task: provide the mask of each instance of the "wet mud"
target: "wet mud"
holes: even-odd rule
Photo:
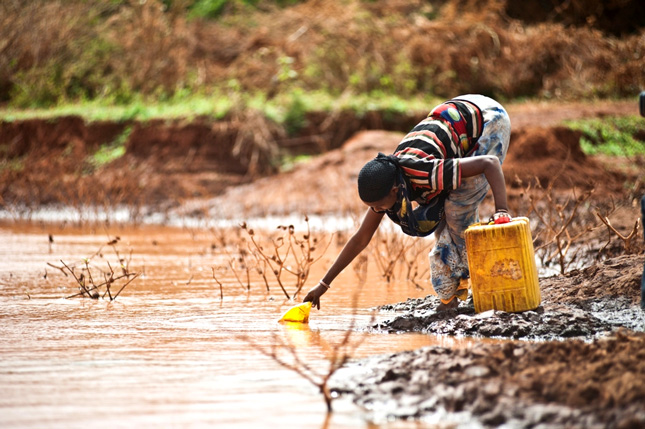
[[[479,343],[470,349],[450,349],[439,347],[429,347],[407,352],[370,358],[344,370],[341,377],[335,378],[333,388],[337,393],[349,396],[368,411],[376,421],[394,418],[417,419],[443,427],[535,427],[636,428],[645,425],[645,409],[642,405],[645,396],[645,334],[620,330],[613,334],[589,343],[581,340],[539,342],[507,342],[503,344]]]
[[[435,334],[535,340],[558,340],[568,338],[592,339],[620,328],[645,332],[645,314],[640,307],[640,285],[644,256],[640,255],[626,255],[606,260],[601,263],[560,276],[555,276],[539,280],[542,297],[541,305],[535,310],[516,313],[510,313],[493,310],[476,314],[471,298],[456,309],[440,312],[435,311],[440,299],[432,295],[419,299],[411,299],[405,302],[380,307],[380,311],[397,313],[391,318],[374,327],[391,333],[414,331]]]
[[[628,255],[614,258],[568,274],[541,279],[542,304],[535,310],[518,313],[491,311],[476,314],[471,300],[454,310],[436,312],[438,299],[433,296],[380,307],[380,312],[396,312],[393,317],[373,327],[391,333],[415,331],[433,334],[501,339],[508,341],[482,341],[470,349],[430,347],[413,351],[374,357],[356,363],[335,379],[333,388],[366,409],[375,420],[392,418],[417,419],[447,426],[490,427],[641,427],[645,424],[645,329],[645,313],[640,308],[640,281],[644,259],[643,255]]]

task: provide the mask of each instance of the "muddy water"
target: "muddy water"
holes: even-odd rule
[[[264,348],[273,345],[276,337],[293,344],[302,360],[324,373],[326,357],[354,322],[358,331],[353,337],[366,336],[354,356],[361,357],[437,344],[452,347],[469,347],[469,340],[414,334],[391,335],[365,331],[371,320],[371,307],[429,293],[405,282],[387,284],[370,268],[367,284],[359,295],[357,311],[352,310],[358,282],[356,274],[349,269],[340,276],[324,299],[322,311],[313,311],[309,325],[299,329],[275,322],[281,313],[291,305],[277,289],[267,293],[263,284],[253,283],[250,292],[240,285],[230,271],[216,271],[223,286],[224,300],[212,276],[212,267],[226,266],[229,257],[218,249],[212,231],[149,227],[130,229],[119,227],[74,228],[58,225],[9,223],[0,227],[0,427],[216,426],[221,427],[373,427],[353,405],[342,399],[333,402],[336,412],[327,419],[325,404],[314,386],[251,347],[250,341]],[[118,251],[129,260],[130,270],[142,273],[115,301],[64,298],[78,291],[73,279],[49,265],[76,264],[102,250],[92,261],[117,261],[112,248],[103,244],[119,235]],[[319,278],[336,251],[330,248],[311,274],[311,279]],[[398,422],[381,425],[389,427],[415,427],[413,423]]]

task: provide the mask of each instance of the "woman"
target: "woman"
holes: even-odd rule
[[[467,296],[467,282],[461,282],[469,278],[464,232],[469,225],[479,221],[479,207],[490,187],[495,201],[495,213],[490,219],[498,224],[510,221],[504,178],[501,167],[509,146],[511,128],[508,114],[498,102],[484,95],[461,95],[434,108],[429,115],[406,135],[392,155],[379,154],[361,169],[358,179],[359,196],[368,209],[359,228],[348,241],[319,284],[308,292],[303,301],[310,301],[319,309],[321,296],[327,291],[338,274],[367,246],[385,214],[399,225],[407,235],[426,236],[434,232],[436,242],[429,255],[432,284],[441,301],[438,311],[458,307],[458,298],[465,300]]]

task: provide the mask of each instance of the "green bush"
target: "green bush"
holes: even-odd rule
[[[584,152],[591,155],[600,154],[615,156],[623,156],[630,157],[638,155],[645,155],[645,120],[637,116],[628,116],[626,117],[609,117],[570,121],[566,123],[572,129],[581,131],[584,135],[581,139],[581,146]]]
[[[302,128],[306,126],[306,113],[307,107],[303,99],[301,91],[296,91],[292,94],[291,101],[288,106],[286,114],[284,118],[284,125],[286,130],[289,135],[294,135],[299,132]]]
[[[206,18],[213,19],[219,17],[223,12],[227,3],[231,3],[227,0],[198,0],[189,8],[190,12],[190,16],[195,17]]]
[[[209,19],[216,19],[224,15],[227,9],[238,10],[242,10],[246,8],[255,8],[258,6],[259,0],[196,0],[188,7],[190,16]],[[287,7],[304,1],[306,0],[275,0],[272,2],[281,7]],[[170,7],[172,0],[165,0],[166,7]]]

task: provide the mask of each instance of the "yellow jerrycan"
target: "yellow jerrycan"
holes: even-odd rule
[[[519,312],[536,309],[540,305],[541,299],[533,246],[528,217],[518,217],[508,223],[499,225],[475,224],[467,228],[465,235],[471,286],[475,310],[478,313],[493,309],[509,312]]]
[[[306,302],[293,306],[284,313],[279,320],[279,322],[287,322],[308,323],[310,312],[312,306],[312,302]]]

